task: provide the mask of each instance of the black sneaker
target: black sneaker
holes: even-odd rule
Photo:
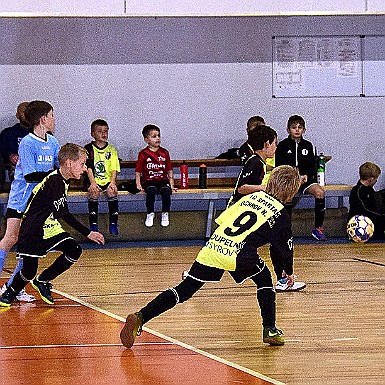
[[[41,298],[47,303],[52,305],[54,302],[53,298],[51,294],[52,284],[49,282],[42,282],[35,278],[31,283],[31,284],[39,293]]]
[[[284,345],[284,338],[282,330],[277,329],[276,327],[272,328],[268,327],[264,327],[263,330],[263,342],[273,346],[277,346]]]
[[[16,301],[16,294],[11,288],[7,288],[7,290],[1,295],[0,300],[0,307],[10,307],[13,302]]]

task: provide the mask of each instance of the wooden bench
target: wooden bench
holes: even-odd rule
[[[187,237],[199,233],[197,236],[207,239],[211,235],[214,224],[214,220],[218,213],[225,209],[233,188],[227,187],[215,187],[217,188],[197,189],[180,189],[172,195],[171,218],[171,224],[167,230],[161,229],[161,233],[156,233],[156,228],[152,233],[144,227],[143,223],[145,215],[145,194],[141,193],[133,195],[122,191],[119,192],[119,211],[123,221],[124,215],[129,215],[132,217],[120,226],[123,231],[123,226],[132,226],[136,223],[135,227],[136,235],[139,239],[150,234],[156,239],[168,236],[171,240],[176,230],[177,237],[182,237],[185,232]],[[87,224],[88,202],[86,192],[78,191],[69,191],[68,200],[71,212],[75,214],[81,219],[83,223]],[[326,188],[326,199],[337,199],[331,204],[327,204],[328,208],[335,207],[339,209],[344,208],[344,198],[348,197],[352,186],[344,185],[328,185]],[[106,200],[103,196],[100,201],[99,212],[104,217],[104,221],[107,221],[108,205]],[[0,194],[0,209],[2,214],[5,214],[8,197],[7,192]],[[161,209],[160,197],[156,198],[155,208],[158,213]],[[107,233],[107,240],[127,240],[124,236],[121,238],[111,238]],[[311,196],[302,195],[299,201],[308,200]],[[310,207],[314,207],[314,201],[308,201]],[[182,222],[178,219],[178,213],[184,218]],[[297,213],[304,212],[307,210],[298,210]],[[202,230],[193,229],[198,228],[201,225]],[[190,215],[189,221],[184,220]],[[205,215],[205,220],[200,216]]]
[[[233,191],[233,188],[227,187],[215,187],[217,188],[197,189],[179,189],[171,195],[172,203],[171,212],[188,211],[206,211],[205,239],[209,238],[212,232],[213,224],[217,211],[221,211],[225,209],[228,201]],[[145,212],[145,193],[140,193],[133,195],[126,192],[119,192],[119,211],[122,213],[130,213]],[[348,197],[352,186],[348,185],[325,185],[326,194],[327,207],[344,208],[344,199]],[[68,198],[69,205],[72,212],[78,214],[82,214],[87,213],[87,193],[78,191],[70,191]],[[300,201],[312,199],[312,201],[308,202],[310,207],[314,207],[314,199],[311,195],[300,195]],[[100,203],[100,212],[104,213],[108,212],[107,202],[103,198]],[[160,198],[158,195],[155,207],[155,211],[161,211],[161,206]],[[329,199],[337,200],[328,204]]]
[[[179,168],[185,162],[189,168],[189,189],[180,189],[172,195],[171,212],[204,212],[206,217],[204,227],[204,235],[207,239],[211,234],[213,227],[213,221],[219,211],[224,210],[234,188],[238,174],[242,167],[239,159],[196,159],[192,160],[172,160],[175,177],[175,186],[180,187]],[[86,192],[82,191],[82,185],[77,181],[71,181],[68,199],[70,210],[81,217],[83,222],[87,222],[84,216],[88,213],[87,196]],[[141,193],[133,195],[125,191],[119,191],[119,213],[145,213],[145,194]],[[352,186],[344,185],[327,185],[326,189],[327,207],[334,207],[341,208],[347,205],[343,202],[349,195]],[[121,161],[121,171],[118,178],[118,183],[126,182],[135,178],[135,169],[136,161]],[[204,163],[207,167],[207,189],[198,189],[198,182],[199,166]],[[310,200],[311,196],[301,195],[297,207],[314,207],[314,201]],[[5,215],[8,193],[1,193],[0,198],[0,206],[1,214]],[[108,212],[107,200],[103,197],[100,202],[100,213],[104,214]],[[160,211],[160,198],[158,197],[155,206],[156,211]],[[181,226],[186,226],[184,222]]]
[[[189,188],[197,188],[199,184],[199,166],[204,163],[207,167],[207,187],[211,188],[218,187],[232,187],[235,185],[238,174],[242,167],[241,163],[239,159],[195,159],[193,160],[172,160],[175,179],[175,186],[180,188],[180,174],[179,167],[184,163],[188,165],[189,169]],[[124,161],[120,160],[121,171],[118,175],[118,183],[123,183],[135,179],[135,171],[136,161]],[[70,190],[82,190],[82,182],[73,180],[70,185]]]

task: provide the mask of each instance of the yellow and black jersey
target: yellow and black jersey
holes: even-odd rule
[[[263,180],[266,173],[266,164],[261,157],[257,154],[253,154],[248,158],[239,175],[232,195],[229,200],[228,205],[229,206],[241,199],[245,195],[238,192],[238,188],[245,184],[252,185],[262,185]]]
[[[206,244],[198,254],[196,261],[203,265],[229,271],[244,270],[249,270],[258,257],[257,248],[270,243],[278,251],[281,256],[285,272],[290,275],[293,270],[293,248],[291,222],[288,214],[284,208],[283,204],[263,191],[259,191],[245,196],[226,210],[215,220],[219,226]]]
[[[114,146],[108,143],[106,145],[104,148],[99,148],[93,142],[86,145],[85,147],[89,155],[87,162],[87,167],[93,170],[95,182],[100,186],[104,186],[111,182],[111,176],[113,171],[120,172],[120,165],[117,151]]]
[[[36,243],[42,239],[46,239],[54,236],[64,231],[58,219],[61,218],[72,227],[87,237],[91,231],[88,228],[82,225],[69,211],[66,197],[68,188],[68,182],[64,179],[59,170],[55,170],[46,177],[42,182],[35,186],[33,190],[23,217],[20,228],[18,243],[25,245]]]

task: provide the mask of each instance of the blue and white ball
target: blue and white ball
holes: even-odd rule
[[[347,232],[349,239],[355,242],[359,243],[363,243],[368,241],[372,236],[374,232],[374,225],[370,218],[363,215],[355,215],[348,221],[347,228]]]

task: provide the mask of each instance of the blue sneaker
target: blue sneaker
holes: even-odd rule
[[[327,239],[326,235],[324,233],[324,229],[322,227],[318,227],[318,228],[313,229],[312,234],[313,238],[320,241],[326,241]]]
[[[118,227],[117,223],[110,223],[109,228],[110,235],[111,234],[115,236],[118,236],[119,234]]]
[[[90,226],[90,230],[95,232],[99,232],[98,224],[96,223],[91,223]]]

